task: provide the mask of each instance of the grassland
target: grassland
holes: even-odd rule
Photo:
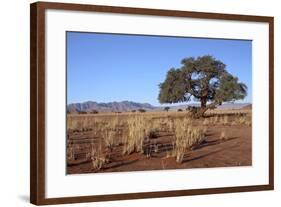
[[[185,168],[212,167],[243,166],[251,165],[251,132],[252,118],[250,109],[240,110],[223,110],[207,111],[205,118],[193,119],[187,111],[177,112],[173,111],[149,112],[142,113],[138,112],[109,113],[87,114],[67,114],[67,174],[99,172],[133,171],[144,170],[176,169]]]

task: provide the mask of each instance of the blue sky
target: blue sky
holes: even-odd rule
[[[73,32],[67,32],[67,104],[88,101],[104,102],[121,101],[125,100],[143,103],[149,103],[156,106],[160,105],[157,99],[159,91],[158,85],[165,80],[166,72],[173,67],[181,67],[180,61],[186,57],[194,57],[206,55],[211,55],[223,62],[227,65],[226,69],[232,74],[237,77],[248,86],[248,95],[244,100],[238,102],[251,102],[252,96],[252,42],[248,40],[235,40],[192,38],[166,37],[156,36],[130,35],[106,34]]]

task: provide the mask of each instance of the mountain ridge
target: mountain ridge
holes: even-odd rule
[[[141,103],[130,101],[122,101],[116,102],[118,101],[103,103],[105,102],[85,101],[87,102],[76,103],[72,103],[67,105],[67,109],[68,113],[90,112],[94,111],[103,112],[127,112],[129,111],[143,109],[147,111],[159,111],[164,110],[165,106],[154,106],[148,103]],[[225,103],[217,108],[221,109],[236,109],[251,108],[252,104],[250,103]],[[193,103],[190,104],[184,104],[176,106],[170,106],[170,110],[174,110],[183,109],[183,110],[189,106],[199,106],[199,104]]]
[[[141,109],[148,110],[152,110],[158,107],[155,107],[148,103],[140,103],[129,101],[124,101],[116,102],[118,101],[110,102],[106,103],[102,102],[99,103],[94,101],[85,101],[87,102],[77,103],[72,103],[66,106],[69,113],[77,113],[82,111],[89,112],[95,110],[103,112],[124,112],[128,111]]]

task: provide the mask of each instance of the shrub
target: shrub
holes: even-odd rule
[[[87,112],[85,111],[79,111],[78,114],[87,114]]]
[[[98,114],[100,112],[97,110],[93,110],[92,109],[91,114]]]
[[[144,109],[139,109],[138,111],[142,113],[146,112],[146,110]]]
[[[176,110],[179,112],[180,112],[184,111],[181,109]]]
[[[170,107],[166,106],[168,107],[164,107],[164,111],[169,111]]]

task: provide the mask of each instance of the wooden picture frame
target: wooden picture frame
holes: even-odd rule
[[[120,7],[90,5],[61,3],[37,2],[30,5],[30,120],[30,199],[31,203],[38,205],[89,202],[130,199],[181,196],[226,193],[253,191],[274,190],[274,95],[273,80],[274,46],[273,41],[274,37],[274,21],[273,17],[225,14],[167,10]],[[46,198],[45,192],[46,186],[46,178],[45,174],[46,166],[45,160],[46,156],[45,151],[45,143],[46,139],[45,134],[45,120],[46,116],[45,105],[46,98],[45,87],[46,82],[45,59],[45,25],[46,27],[45,13],[48,9],[85,12],[96,12],[141,15],[164,17],[168,17],[197,18],[206,20],[213,19],[217,20],[234,21],[261,22],[269,24],[269,46],[268,50],[269,58],[269,124],[269,149],[268,184],[262,185],[240,186],[215,188],[197,189],[175,190],[166,190],[154,192],[139,192],[122,194],[113,194],[85,196]]]

